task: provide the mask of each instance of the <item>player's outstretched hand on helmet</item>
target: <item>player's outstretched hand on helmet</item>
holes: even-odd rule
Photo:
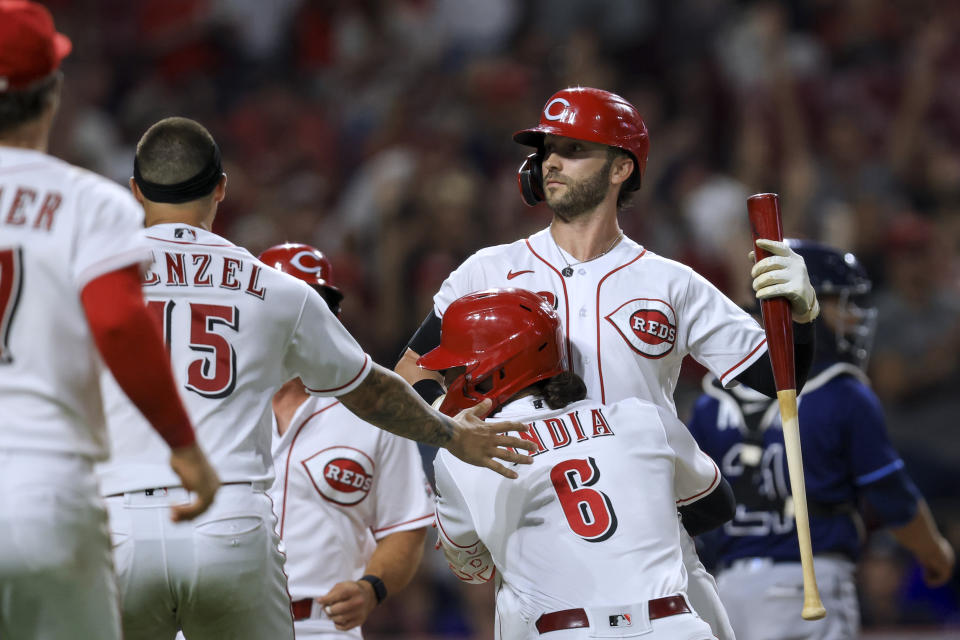
[[[786,243],[767,239],[757,239],[756,245],[772,254],[756,263],[751,270],[752,286],[759,300],[781,297],[787,298],[790,303],[793,320],[800,324],[812,322],[819,315],[819,304],[809,278],[803,258],[791,249]],[[750,251],[750,259],[755,260],[754,252]]]
[[[458,425],[453,437],[446,448],[454,455],[467,463],[488,468],[512,480],[518,477],[517,473],[498,462],[495,458],[511,463],[532,464],[532,457],[509,449],[520,449],[531,452],[535,451],[535,445],[531,442],[518,437],[505,435],[509,431],[526,432],[529,428],[521,423],[511,421],[487,423],[480,417],[488,414],[493,403],[489,398],[477,405],[462,411],[452,420]]]
[[[219,477],[198,445],[194,443],[188,446],[176,448],[171,451],[170,464],[175,473],[180,477],[183,487],[197,496],[194,501],[185,505],[177,505],[172,507],[171,519],[176,522],[193,519],[203,513],[212,503],[220,484]]]

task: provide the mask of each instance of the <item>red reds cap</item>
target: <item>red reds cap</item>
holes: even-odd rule
[[[0,0],[0,92],[24,89],[56,70],[72,48],[71,41],[64,35],[57,32],[51,15],[47,8],[37,3],[21,0]]]

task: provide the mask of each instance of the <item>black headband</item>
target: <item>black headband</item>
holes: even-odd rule
[[[205,167],[193,177],[175,184],[162,184],[151,182],[143,178],[140,172],[138,158],[134,162],[134,180],[145,198],[153,202],[178,204],[198,199],[211,193],[219,182],[223,172],[219,147],[214,143],[212,156]]]

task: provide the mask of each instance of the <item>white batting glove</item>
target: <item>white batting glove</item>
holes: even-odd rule
[[[756,245],[772,254],[772,255],[756,263],[751,270],[752,284],[758,300],[764,300],[777,297],[786,297],[790,302],[793,321],[802,324],[812,322],[819,314],[819,304],[814,290],[810,282],[804,260],[785,243],[766,239],[757,239]]]

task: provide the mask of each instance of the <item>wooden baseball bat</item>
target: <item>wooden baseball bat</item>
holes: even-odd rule
[[[807,620],[818,620],[826,615],[820,596],[816,580],[808,515],[799,430],[791,309],[787,298],[779,297],[761,301],[761,309],[776,386],[793,500],[803,577],[804,601],[801,616]],[[757,262],[771,254],[756,246],[756,240],[761,238],[782,241],[783,237],[778,194],[762,193],[748,197],[747,204]]]

